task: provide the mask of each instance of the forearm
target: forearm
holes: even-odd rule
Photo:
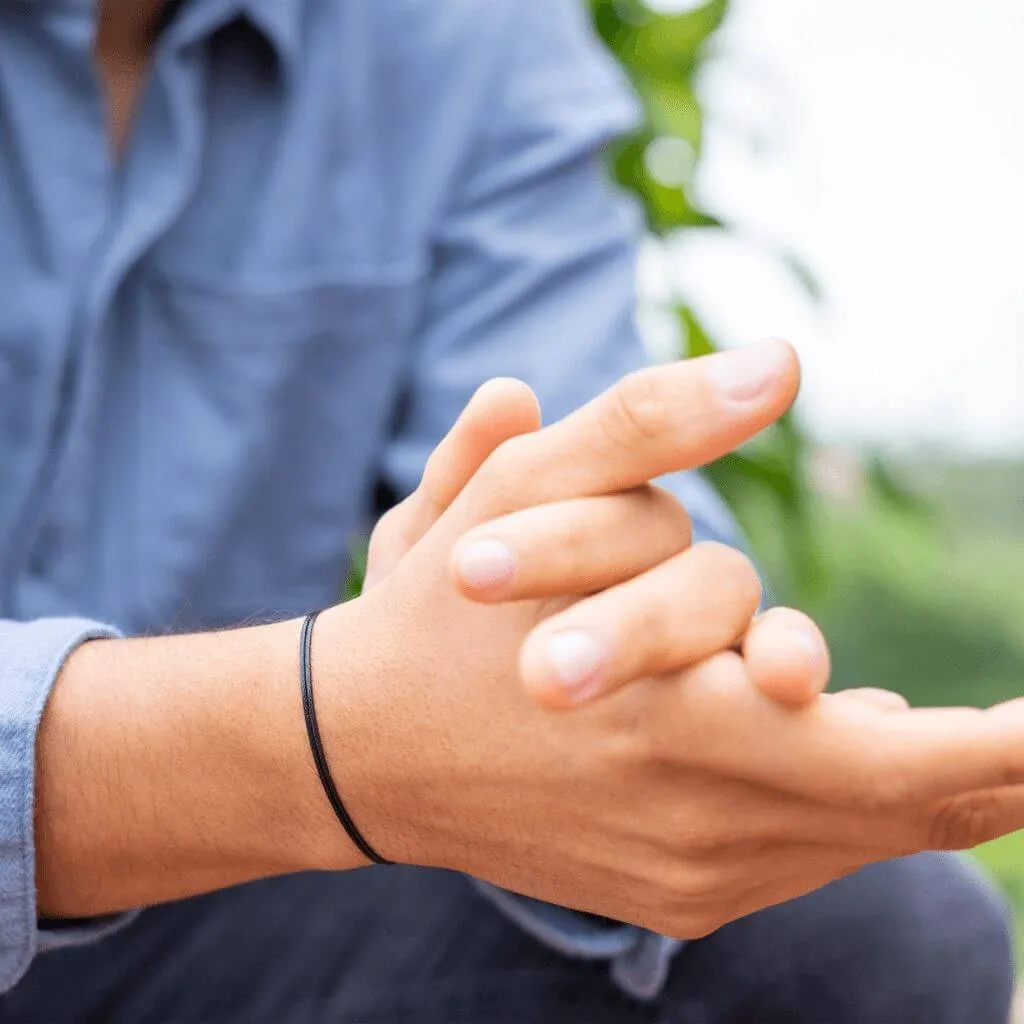
[[[199,893],[258,878],[308,869],[356,867],[364,862],[345,840],[323,796],[310,756],[303,723],[297,677],[298,624],[291,622],[215,634],[87,643],[72,655],[58,679],[42,721],[37,752],[36,821],[38,912],[47,917],[93,916]]]

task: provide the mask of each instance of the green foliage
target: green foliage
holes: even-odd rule
[[[878,458],[866,465],[867,500],[854,509],[827,507],[815,499],[807,478],[808,441],[790,415],[745,448],[708,468],[707,475],[733,508],[779,591],[804,602],[832,638],[836,687],[872,685],[902,691],[916,704],[987,704],[1017,696],[1024,667],[1024,642],[1020,635],[1024,598],[1019,582],[1024,573],[1024,500],[1005,496],[1024,494],[1024,464],[925,467],[896,474]],[[729,12],[730,0],[711,0],[677,15],[655,13],[641,0],[589,0],[597,32],[625,69],[644,105],[644,123],[615,147],[610,157],[613,176],[642,202],[649,233],[662,239],[697,230],[743,232],[701,207],[694,195],[694,177],[703,149],[705,116],[695,85],[715,34]],[[1024,832],[1019,832],[978,850],[1018,909],[1018,947],[1024,951]],[[717,345],[685,295],[671,300],[683,340],[683,356],[696,357],[714,352]],[[814,302],[822,295],[812,271],[790,252],[776,255]]]
[[[737,231],[701,206],[694,197],[694,180],[703,148],[705,115],[695,83],[707,59],[708,46],[728,13],[730,0],[711,0],[678,14],[657,13],[640,0],[589,0],[596,30],[626,71],[643,104],[644,122],[611,150],[610,163],[614,178],[640,200],[650,234],[670,239],[690,230]],[[811,491],[806,479],[807,439],[790,414],[754,442],[708,469],[707,475],[733,509],[758,548],[782,537],[789,581],[799,592],[810,593],[823,581],[813,528]],[[713,353],[718,346],[684,295],[672,299],[684,342],[682,355],[694,357]],[[814,300],[821,291],[812,273],[793,254],[779,253],[779,258]]]
[[[818,508],[821,560],[828,563],[830,586],[807,601],[807,608],[830,638],[834,664],[833,687],[877,686],[904,693],[914,705],[990,705],[1020,696],[1024,672],[1024,587],[1024,537],[1018,503],[1024,482],[1024,463],[899,465],[896,478],[910,481],[928,503],[924,529],[918,508],[908,515],[899,499],[876,491],[868,501]],[[1008,895],[1016,911],[1018,949],[1024,953],[1024,834],[1022,830],[976,851]],[[769,575],[780,567],[768,564]]]
[[[623,65],[644,105],[644,123],[615,147],[610,157],[615,177],[642,200],[650,231],[657,234],[693,227],[721,227],[718,219],[695,206],[691,199],[692,176],[703,144],[704,113],[695,89],[695,77],[701,68],[705,44],[719,27],[728,9],[728,0],[714,0],[685,14],[667,15],[654,13],[640,0],[590,0],[595,24],[600,36]]]
[[[350,547],[349,563],[341,597],[344,602],[359,597],[363,589],[366,574],[368,555],[368,543],[366,539],[361,537],[355,539]]]

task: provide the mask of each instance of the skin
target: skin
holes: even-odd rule
[[[84,916],[170,899],[258,877],[312,868],[347,869],[364,863],[343,839],[312,770],[296,689],[296,622],[216,634],[86,644],[68,660],[45,712],[39,742],[36,821],[38,906],[47,916]],[[526,497],[532,464],[506,477],[499,459],[526,440],[591,449],[591,485],[560,502],[538,492],[525,507],[515,540],[522,566],[534,566],[493,610],[514,623],[502,631],[507,655],[491,667],[492,684],[522,690],[516,647],[524,638],[522,612],[533,606],[527,624],[573,606],[580,579],[559,563],[542,568],[553,537],[566,539],[586,558],[582,537],[600,554],[587,585],[629,579],[690,544],[689,518],[675,500],[643,484],[629,442],[611,459],[608,413],[589,409],[539,434],[539,408],[530,390],[517,381],[493,381],[481,389],[429,461],[419,490],[381,520],[371,539],[366,597],[323,614],[317,630],[315,661],[320,717],[330,744],[331,729],[353,739],[356,719],[386,723],[403,717],[418,680],[435,665],[441,637],[463,636],[468,665],[453,661],[446,670],[466,680],[481,669],[471,632],[478,611],[459,576],[457,551],[473,538],[438,532],[457,509],[504,508],[509,492]],[[664,395],[654,399],[691,408],[678,426],[681,440],[651,446],[650,474],[710,458],[765,426],[789,404],[796,389],[796,366],[789,348],[774,346],[764,362],[765,387],[750,399],[712,410],[711,367],[730,377],[729,356],[643,375],[604,396],[599,406],[623,418],[621,391],[642,393],[636,383],[666,376]],[[760,587],[744,556],[718,545],[707,545],[691,566],[680,563],[687,587],[709,592],[726,581],[718,607],[704,615],[723,643],[736,643],[754,612]],[[604,592],[639,625],[616,652],[640,673],[656,625],[681,592],[669,574],[647,594]],[[425,727],[435,749],[453,724],[459,734],[449,767],[425,751],[418,785],[454,788],[460,763],[481,758],[472,707]],[[418,576],[409,597],[434,601],[425,581],[438,579],[459,610],[436,609],[407,623],[390,603],[405,569]],[[432,639],[411,663],[407,687],[382,686],[380,656],[418,649],[407,626]],[[364,757],[409,771],[381,745]],[[622,493],[599,494],[608,470],[627,487]],[[678,664],[701,658],[701,642],[678,648]],[[345,798],[358,802],[358,783],[345,769]],[[408,568],[427,544],[433,545],[422,570]],[[386,636],[382,642],[370,639],[370,627]],[[516,512],[495,521],[516,525]],[[482,689],[471,702],[479,714]],[[563,784],[563,799],[577,802]],[[614,607],[604,617],[616,623]]]
[[[686,513],[649,483],[666,472],[698,466],[734,448],[778,417],[797,393],[798,367],[789,347],[777,344],[746,352],[642,371],[562,422],[540,431],[536,402],[524,385],[502,381],[482,389],[431,459],[418,492],[384,519],[373,536],[367,594],[321,615],[312,649],[318,708],[328,756],[351,811],[370,841],[390,860],[462,870],[521,892],[684,937],[702,935],[735,917],[813,889],[868,862],[926,849],[970,846],[1024,824],[1024,705],[988,710],[911,711],[885,693],[818,695],[827,677],[827,650],[812,622],[787,609],[751,621],[760,595],[756,574],[743,556],[719,545],[691,546]],[[88,643],[68,658],[45,712],[39,739],[35,814],[39,911],[53,917],[96,915],[298,870],[345,870],[363,865],[332,817],[309,758],[297,688],[297,621],[210,635]],[[107,3],[96,50],[111,99],[112,142],[123,145],[145,60],[111,74],[120,52],[102,25],[128,17]],[[587,637],[600,655],[572,686],[550,644],[566,635]],[[512,552],[512,571],[483,573],[472,551],[481,539]]]
[[[117,159],[122,155],[130,134],[132,122],[151,57],[153,36],[158,24],[163,4],[162,0],[102,0],[99,6],[94,52],[97,66],[107,103],[111,148]]]
[[[646,480],[703,462],[736,446],[780,415],[795,395],[798,373],[791,349],[775,346],[641,371],[562,422],[537,431],[535,402],[523,385],[501,381],[482,390],[432,458],[419,491],[383,521],[372,541],[371,587],[362,598],[322,613],[312,648],[318,706],[328,757],[351,812],[372,844],[390,860],[462,870],[523,893],[684,937],[703,935],[733,918],[798,895],[868,863],[925,849],[967,847],[1024,824],[1024,705],[1013,703],[991,710],[907,710],[893,697],[875,693],[822,695],[799,709],[771,700],[756,686],[751,664],[737,650],[764,645],[775,652],[793,640],[793,612],[750,621],[758,591],[751,566],[734,551],[716,546],[686,548],[685,521],[664,499],[636,502]],[[297,621],[215,635],[89,643],[68,660],[43,720],[36,805],[39,907],[51,917],[99,914],[288,871],[349,869],[363,864],[333,820],[310,761],[301,719],[296,674]],[[608,640],[601,687],[567,713],[552,709],[542,638],[568,621]],[[457,554],[468,537],[524,514],[515,548],[531,589],[504,600],[467,597]],[[598,592],[546,578],[530,553],[558,535],[585,552],[582,501],[613,527],[601,545],[603,578],[626,580]],[[672,629],[682,594],[720,584],[727,581],[696,642]],[[636,536],[649,537],[661,556],[674,530],[683,549],[645,572],[629,573],[656,556],[637,553]],[[635,528],[624,535],[607,503],[618,495]],[[704,645],[710,633],[730,642],[708,657]]]
[[[513,599],[517,595],[545,596],[535,590],[550,578],[559,593],[570,580],[608,587],[655,565],[689,546],[689,530],[685,510],[673,511],[674,501],[648,488],[636,490],[632,505],[662,501],[664,515],[650,517],[667,523],[661,545],[638,545],[632,561],[625,560],[620,578],[608,576],[607,558],[592,546],[595,538],[630,529],[637,509],[611,500],[595,508],[563,509],[568,524],[579,514],[577,533],[590,537],[591,548],[584,551],[564,544],[565,535],[534,533],[530,563],[517,566],[514,581],[506,580],[507,586],[478,586],[460,576],[465,594],[483,600]],[[120,159],[129,140],[132,123],[150,61],[153,41],[164,0],[101,0],[93,49],[107,104],[111,147],[115,158]],[[772,611],[764,621],[770,627],[752,634],[745,652],[754,665],[754,680],[772,698],[796,705],[807,703],[826,686],[830,670],[827,648],[813,623],[799,613]],[[461,457],[469,461],[450,470],[451,480],[463,482],[487,452],[504,438],[538,428],[539,413],[528,397],[521,402],[495,403],[488,410],[491,420],[471,426],[477,436]],[[391,520],[402,535],[390,541],[392,563],[430,523],[431,513],[448,504],[455,494],[449,493],[443,503],[415,511],[419,523],[410,518],[414,507],[410,503]],[[516,541],[517,537],[504,538],[504,531],[530,532],[531,522],[521,519],[495,525],[489,539]],[[542,681],[537,688],[539,698],[557,706],[564,698],[557,692],[548,694]],[[577,564],[566,565],[565,556],[574,555]],[[585,582],[576,578],[582,572],[593,576]],[[377,538],[387,537],[387,531],[378,530]],[[792,627],[792,634],[782,630],[783,624]]]

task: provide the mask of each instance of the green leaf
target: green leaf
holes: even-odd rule
[[[916,520],[931,520],[933,513],[933,506],[928,501],[896,477],[882,457],[875,455],[868,462],[866,469],[868,486],[872,494],[890,509],[899,513],[902,518]]]
[[[699,153],[703,132],[703,115],[701,107],[689,81],[685,79],[645,80],[638,90],[647,110],[650,127],[653,135],[673,135],[684,139]]]
[[[348,571],[342,592],[342,600],[347,601],[359,597],[363,589],[366,574],[368,550],[368,539],[358,538],[351,543]]]
[[[630,35],[622,38],[621,54],[629,66],[642,68],[648,76],[665,76],[690,77],[698,66],[703,46],[720,26],[728,10],[728,0],[713,0],[701,7],[678,15],[655,15],[636,27]]]
[[[722,225],[717,218],[695,207],[691,202],[684,188],[668,186],[656,181],[648,170],[644,158],[646,150],[653,136],[648,130],[627,137],[611,148],[610,161],[613,177],[623,186],[637,194],[643,204],[648,230],[654,234],[661,235],[681,229],[699,227],[716,228]]]
[[[684,351],[680,355],[685,358],[696,358],[711,354],[717,350],[717,346],[692,309],[684,305],[676,307],[676,313],[679,320],[683,336]]]
[[[658,14],[640,0],[589,0],[595,27],[636,88],[644,109],[644,124],[609,150],[611,175],[642,203],[648,232],[658,237],[673,236],[699,228],[721,230],[742,236],[744,230],[700,209],[692,197],[693,161],[700,162],[706,114],[695,88],[696,78],[712,48],[708,45],[730,11],[730,0],[712,0],[679,15]],[[706,474],[732,508],[757,549],[776,556],[772,563],[786,567],[789,588],[804,596],[821,587],[826,577],[817,548],[817,499],[808,481],[809,443],[800,423],[791,412],[751,443],[708,468]],[[684,340],[684,355],[692,357],[710,354],[720,347],[686,298],[671,300],[670,311],[677,317]],[[821,285],[807,264],[791,252],[773,252],[813,301],[822,296]],[[694,154],[688,165],[681,157],[676,167],[670,147],[654,153],[651,144],[668,139],[682,139]],[[897,494],[893,482],[880,475],[878,493]]]

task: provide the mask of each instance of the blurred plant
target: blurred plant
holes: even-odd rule
[[[690,231],[743,232],[700,207],[694,196],[694,182],[703,149],[705,112],[697,90],[697,79],[710,56],[710,44],[729,11],[730,0],[710,0],[670,14],[640,0],[588,0],[597,32],[625,69],[644,107],[643,123],[613,147],[609,158],[614,178],[641,200],[649,233],[668,242]],[[707,469],[707,475],[735,512],[757,549],[773,555],[781,544],[785,557],[771,560],[787,566],[785,588],[807,593],[822,584],[822,567],[816,553],[812,492],[807,477],[808,440],[791,413],[753,442]],[[706,355],[718,347],[685,295],[675,294],[667,301],[680,329],[682,356]],[[780,260],[793,271],[812,299],[818,296],[813,276],[791,254],[779,253]]]

